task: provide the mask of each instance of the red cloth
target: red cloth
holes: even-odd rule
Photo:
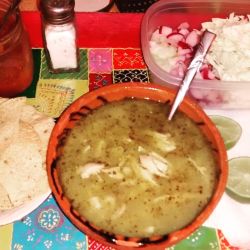
[[[135,48],[140,48],[140,27],[143,14],[133,14],[111,13],[76,13],[76,25],[78,33],[78,46],[82,48],[126,48],[130,47]],[[42,31],[40,13],[36,11],[23,11],[22,14],[23,21],[26,28],[30,36],[30,40],[32,48],[39,48],[43,47],[42,38]]]

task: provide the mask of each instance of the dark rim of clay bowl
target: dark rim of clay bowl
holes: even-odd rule
[[[121,83],[103,87],[83,95],[69,106],[61,115],[52,132],[48,147],[47,156],[47,170],[49,183],[56,200],[62,210],[65,214],[78,229],[94,239],[106,245],[119,249],[126,249],[129,247],[135,248],[137,247],[151,249],[157,249],[165,247],[169,247],[184,239],[201,226],[214,210],[224,192],[226,184],[228,171],[227,155],[224,143],[218,131],[213,123],[197,103],[190,98],[186,97],[180,106],[179,110],[189,116],[200,128],[205,135],[209,140],[217,158],[219,171],[218,182],[212,197],[201,213],[188,225],[182,229],[173,232],[167,235],[163,235],[146,238],[134,238],[111,234],[102,229],[98,228],[89,222],[75,211],[71,205],[69,200],[64,196],[58,176],[58,153],[69,131],[73,128],[76,121],[87,114],[92,110],[97,108],[110,102],[131,98],[147,99],[172,104],[177,91],[159,85],[146,83]]]

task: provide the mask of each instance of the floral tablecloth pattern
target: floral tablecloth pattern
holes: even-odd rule
[[[31,87],[22,94],[28,97],[29,102],[39,110],[55,118],[59,116],[64,109],[72,102],[80,96],[85,93],[104,86],[124,82],[150,82],[147,68],[143,60],[141,49],[127,48],[109,48],[97,49],[93,48],[91,49],[80,49],[80,71],[76,73],[52,75],[48,70],[43,49],[33,49],[33,53],[35,66],[34,77]],[[64,215],[56,203],[52,195],[50,195],[47,200],[31,213],[23,219],[12,224],[0,227],[0,250],[42,250],[46,249],[57,250],[107,250],[111,249],[89,238],[78,230]],[[231,247],[221,231],[203,226],[187,238],[175,246],[167,250],[235,250],[239,248]]]

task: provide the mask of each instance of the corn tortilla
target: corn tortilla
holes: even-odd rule
[[[25,99],[23,98],[12,99],[6,100],[6,98],[0,98],[0,152],[10,144],[13,139],[13,138],[18,132],[19,125],[18,127],[18,125],[20,118],[22,107],[25,102]]]
[[[3,210],[11,209],[13,206],[13,204],[12,204],[8,195],[8,193],[2,185],[0,183],[0,195],[1,199],[0,206],[0,211]]]
[[[26,97],[19,97],[21,98],[7,99],[0,98],[0,182],[0,210],[5,210],[20,206],[30,201],[36,197],[48,192],[50,190],[48,184],[45,163],[48,140],[52,129],[54,125],[53,119],[39,112],[33,107],[26,104]]]

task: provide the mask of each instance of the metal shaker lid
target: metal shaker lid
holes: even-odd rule
[[[47,20],[49,22],[53,24],[63,24],[73,20],[74,16],[74,11],[75,1],[73,0],[41,0],[40,3],[40,8],[43,18]]]

